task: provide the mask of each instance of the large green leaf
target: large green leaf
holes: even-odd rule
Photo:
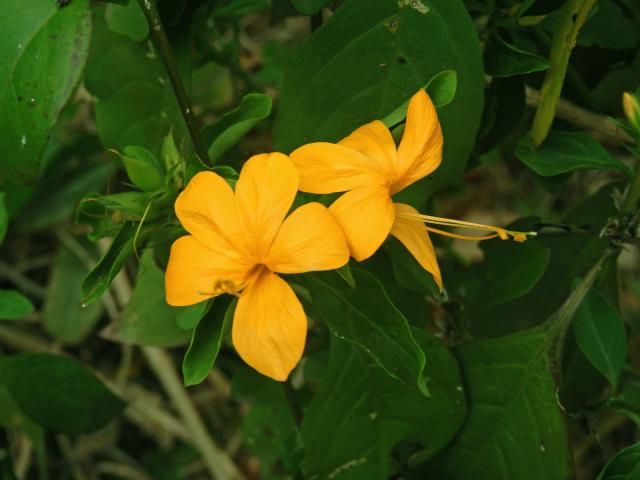
[[[61,246],[54,259],[48,282],[44,305],[43,318],[44,326],[47,331],[66,343],[78,343],[86,337],[99,319],[103,310],[101,302],[96,302],[83,306],[81,301],[82,293],[81,288],[82,280],[87,273],[89,269],[81,257],[83,251],[73,251],[65,246]],[[79,242],[78,247],[83,248]]]
[[[628,171],[628,167],[602,147],[602,145],[589,134],[581,132],[555,132],[551,131],[547,138],[542,146],[535,148],[528,136],[524,137],[518,145],[515,151],[516,156],[530,168],[541,176],[553,176],[578,170],[596,169],[601,170],[617,170]]]
[[[186,130],[177,102],[164,68],[157,53],[150,42],[137,43],[108,29],[104,19],[104,8],[96,8],[93,15],[94,23],[94,31],[86,73],[85,83],[90,92],[98,98],[95,106],[96,124],[99,136],[105,147],[121,150],[128,145],[138,145],[158,153],[167,134],[172,128],[179,144]]]
[[[80,363],[70,358],[44,353],[31,353],[2,358],[0,362],[0,381],[24,413],[34,421],[47,430],[73,434],[85,433],[102,427],[123,410],[125,404],[108,389],[93,373]]]
[[[6,235],[7,229],[8,231],[9,215],[5,203],[5,193],[0,191],[0,246],[2,243]]]
[[[379,281],[370,273],[357,269],[351,269],[356,288],[352,288],[336,272],[326,272],[307,275],[305,284],[310,291],[313,301],[313,308],[332,332],[337,336],[355,344],[370,354],[377,364],[390,376],[412,387],[417,386],[423,393],[427,392],[423,376],[425,365],[425,356],[413,337],[407,320],[391,302]]]
[[[612,385],[616,386],[625,361],[627,346],[626,333],[619,314],[616,309],[607,302],[596,290],[592,290],[586,297],[576,314],[573,324],[573,333],[578,346],[583,353],[589,360],[609,381]]]
[[[388,479],[392,469],[389,454],[398,441],[421,442],[425,448],[420,455],[424,460],[442,448],[455,434],[464,421],[466,410],[464,394],[456,361],[440,340],[423,331],[414,330],[414,334],[429,361],[430,369],[426,379],[431,396],[425,397],[416,387],[406,387],[390,377],[367,355],[355,346],[336,337],[332,338],[330,360],[325,370],[319,391],[310,404],[302,424],[302,433],[306,451],[303,468],[309,478],[361,479]]]
[[[618,452],[607,464],[597,478],[597,480],[638,480],[640,477],[640,443],[636,443]]]
[[[459,348],[457,352],[468,394],[470,413],[462,431],[436,462],[435,467],[443,478],[485,480],[505,480],[516,478],[520,480],[565,479],[570,477],[570,455],[564,421],[556,395],[556,388],[548,355],[549,337],[546,330],[539,328],[500,338],[472,341]]]
[[[21,0],[4,0],[0,12],[0,30],[2,34],[0,45],[0,117],[3,121],[0,130],[0,150],[2,154],[0,165],[0,173],[17,182],[33,182],[37,176],[40,168],[40,161],[48,141],[50,131],[57,119],[59,112],[71,96],[86,61],[91,31],[89,0],[76,0],[64,8],[59,8],[54,1],[25,2]]]
[[[439,111],[445,138],[444,160],[438,174],[447,179],[455,178],[463,169],[474,141],[482,111],[484,80],[480,50],[474,27],[461,1],[457,0],[417,0],[413,1],[379,0],[373,9],[369,0],[347,0],[296,52],[286,70],[274,133],[275,149],[286,152],[312,141],[337,141],[361,125],[388,115],[426,84],[429,79],[443,70],[454,70],[457,74],[457,90],[455,100]]]
[[[116,322],[108,327],[103,334],[113,340],[128,344],[151,346],[174,346],[183,344],[189,339],[190,333],[183,330],[178,326],[176,318],[177,312],[165,302],[164,273],[157,265],[154,259],[152,250],[146,250],[142,255],[135,287],[131,299]]]

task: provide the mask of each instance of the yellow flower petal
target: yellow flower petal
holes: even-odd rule
[[[243,252],[242,234],[235,209],[234,195],[232,189],[222,177],[213,172],[201,172],[194,176],[184,190],[178,197],[175,204],[176,215],[186,230],[204,244],[212,248],[219,248],[219,244]]]
[[[351,254],[356,260],[361,261],[371,256],[381,245],[387,237],[393,224],[395,215],[395,207],[390,197],[388,188],[377,186],[368,186],[355,189],[346,193],[336,200],[329,209],[336,218],[344,233],[348,243]]]
[[[300,190],[305,192],[322,194],[347,191],[359,187],[371,185],[387,185],[389,180],[376,163],[361,153],[345,146],[322,142],[306,144],[291,153],[291,157],[300,175]]]
[[[349,258],[349,250],[342,230],[334,218],[324,206],[316,202],[306,204],[298,208],[284,221],[264,262],[271,271],[282,273],[300,273],[304,272],[337,269],[347,263]]]
[[[286,215],[292,204],[298,188],[298,174],[292,162],[286,155],[279,153],[273,153],[253,156],[244,164],[237,182],[235,191],[237,211],[243,227],[249,248],[257,263],[266,255]]]
[[[246,283],[253,265],[245,263],[235,250],[220,243],[216,244],[215,249],[205,245],[193,236],[188,235],[178,239],[173,243],[165,276],[166,299],[168,304],[175,306],[182,306],[195,304],[219,294],[242,289]]]
[[[301,358],[306,340],[307,322],[302,306],[290,286],[275,273],[265,272],[241,294],[235,313],[232,328],[232,341],[237,351],[244,361],[259,372],[278,381],[284,381]]]
[[[412,98],[409,104],[404,134],[398,149],[398,167],[396,177],[391,189],[393,195],[433,172],[440,164],[442,157],[443,138],[435,107],[424,90],[420,90]]]
[[[399,218],[399,215],[405,214],[418,214],[417,210],[407,204],[396,203],[396,216],[395,221],[391,230],[391,234],[399,239],[425,270],[432,274],[437,285],[442,291],[442,279],[436,256],[435,250],[431,242],[426,226],[421,222],[405,218]]]
[[[392,136],[388,128],[380,120],[376,120],[357,129],[347,137],[340,141],[339,144],[361,153],[376,163],[377,169],[390,179],[394,176],[397,163],[397,157],[396,146]]]

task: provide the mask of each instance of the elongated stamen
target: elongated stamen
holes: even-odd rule
[[[463,228],[494,232],[493,234],[482,236],[470,236],[451,233],[431,227],[426,228],[434,233],[455,238],[470,240],[485,240],[498,237],[504,240],[511,238],[518,242],[522,242],[526,240],[528,236],[535,236],[537,232],[526,232],[512,231],[499,227],[458,220],[413,213],[397,213],[398,218],[419,221],[426,224],[431,224],[459,228]]]

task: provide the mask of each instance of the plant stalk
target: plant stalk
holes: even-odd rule
[[[176,99],[190,135],[194,148],[196,154],[205,165],[209,165],[210,163],[207,150],[202,143],[200,137],[196,120],[187,94],[179,75],[170,45],[156,5],[156,0],[138,0],[149,26],[153,43],[160,55],[173,88]]]
[[[640,200],[640,162],[636,167],[635,176],[629,186],[624,202],[620,211],[624,214],[633,212],[637,207]]]
[[[567,70],[569,59],[576,42],[577,36],[596,0],[568,0],[560,12],[559,24],[553,36],[549,61],[551,66],[547,71],[540,92],[540,101],[534,119],[530,135],[534,146],[540,146],[546,138],[554,118],[558,100],[560,96]]]

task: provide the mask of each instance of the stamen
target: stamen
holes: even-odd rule
[[[471,236],[455,234],[431,227],[426,228],[434,233],[455,238],[470,240],[485,240],[498,237],[505,241],[511,237],[515,242],[524,242],[530,236],[535,236],[537,232],[524,232],[512,231],[499,227],[458,220],[413,213],[398,213],[397,216],[405,219],[419,221],[426,224],[432,224],[458,228],[464,228],[495,232],[491,234],[483,236]]]
[[[239,296],[240,292],[244,286],[242,285],[238,285],[231,280],[227,279],[220,279],[215,282],[212,292],[197,292],[201,295],[206,296],[217,296],[223,294],[228,294],[236,296]]]

